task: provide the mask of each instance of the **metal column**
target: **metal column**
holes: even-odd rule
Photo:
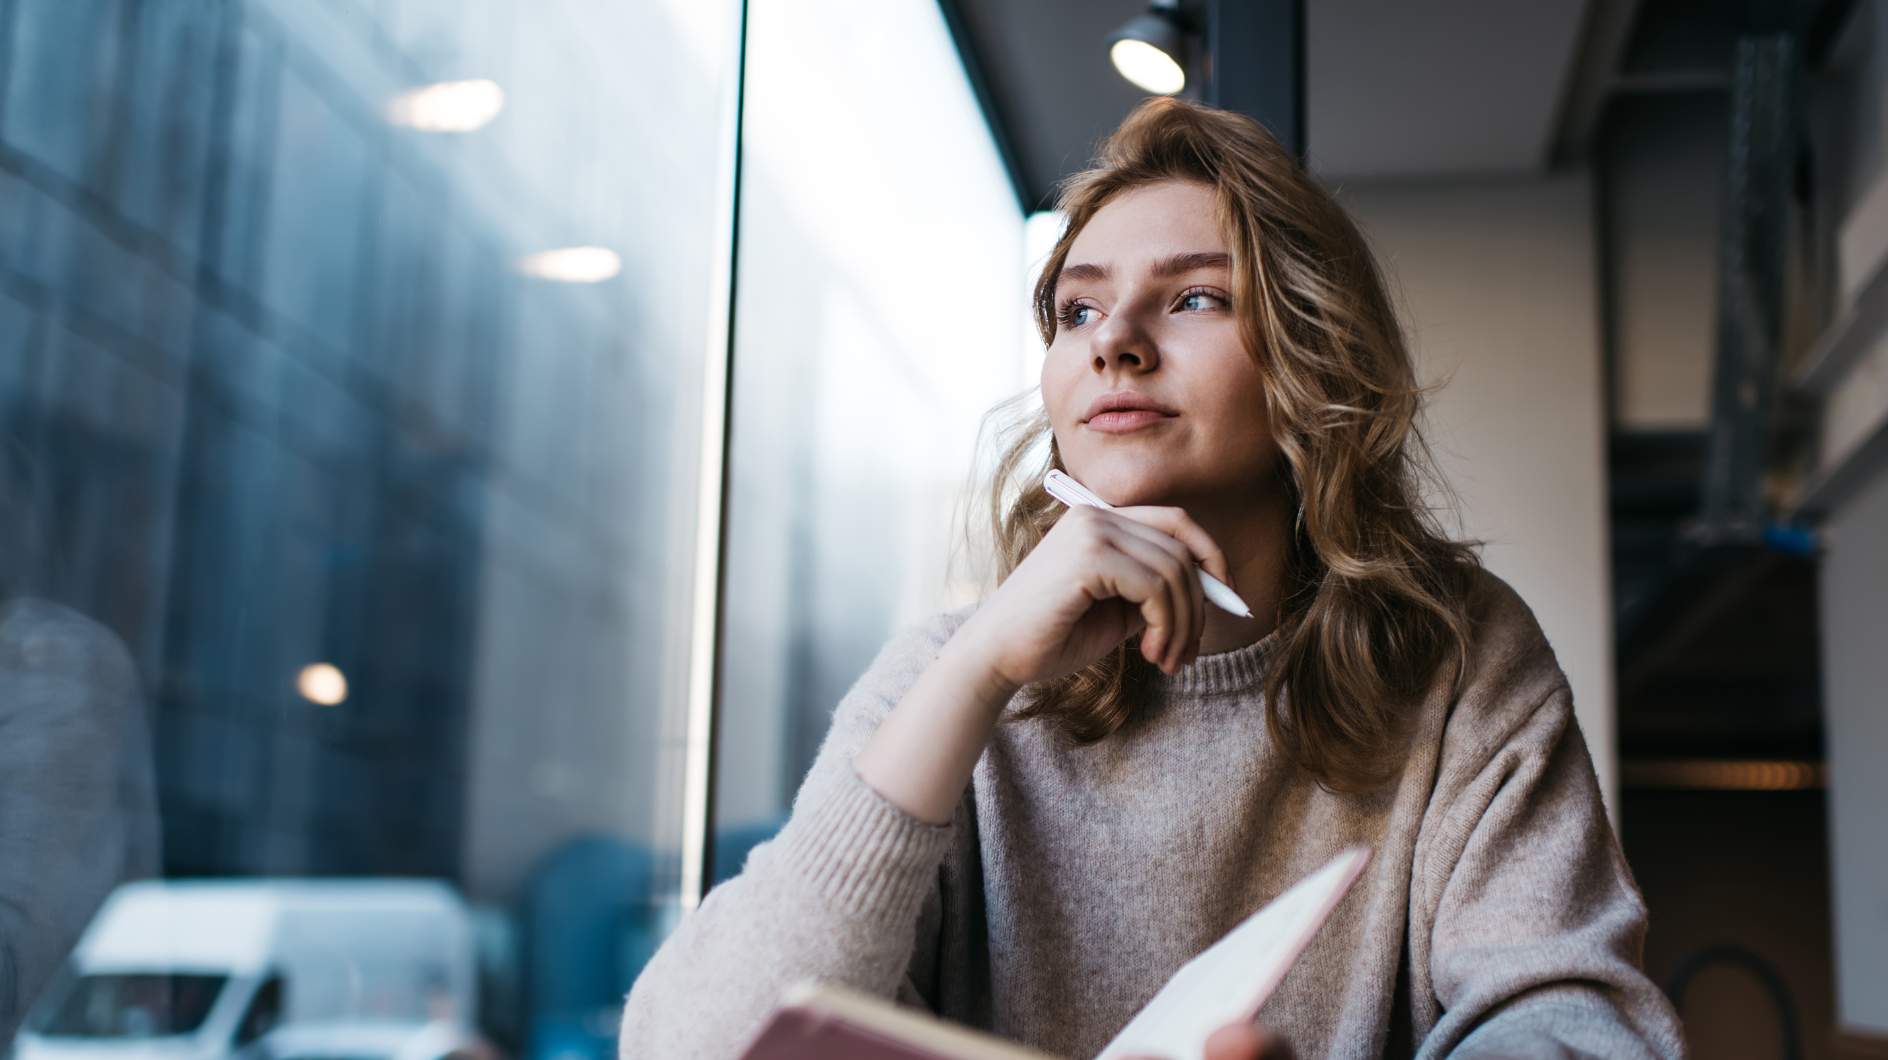
[[[1790,191],[1799,145],[1798,117],[1801,50],[1793,34],[1743,36],[1737,43],[1731,106],[1731,131],[1720,250],[1718,347],[1703,487],[1703,510],[1697,537],[1706,545],[1759,539],[1767,516],[1763,484],[1781,350]]]
[[[1203,101],[1215,107],[1238,111],[1258,119],[1295,153],[1302,156],[1306,147],[1305,90],[1305,6],[1303,0],[1208,0],[1206,16],[1206,44],[1204,58]]]

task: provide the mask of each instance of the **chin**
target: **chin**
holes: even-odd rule
[[[1115,506],[1164,505],[1171,503],[1175,479],[1171,469],[1141,462],[1103,459],[1091,463],[1080,471],[1070,468],[1070,474],[1087,487]]]

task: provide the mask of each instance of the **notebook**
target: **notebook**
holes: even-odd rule
[[[1251,916],[1182,967],[1102,1051],[1095,1060],[1153,1057],[1162,1060],[1203,1060],[1205,1039],[1230,1022],[1252,1020],[1361,872],[1370,855],[1367,847],[1348,849]],[[875,997],[809,983],[790,990],[771,1019],[743,1056],[745,1060],[1048,1060],[1046,1055]]]

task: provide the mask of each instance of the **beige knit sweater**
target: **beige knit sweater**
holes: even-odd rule
[[[1101,743],[1077,748],[1039,721],[999,726],[950,827],[930,828],[882,801],[851,769],[850,760],[964,617],[942,615],[894,639],[844,700],[783,833],[751,854],[741,876],[717,888],[657,953],[629,995],[620,1047],[624,1060],[737,1057],[787,985],[811,979],[897,998],[1054,1054],[1091,1058],[1187,959],[1346,846],[1366,842],[1376,851],[1364,874],[1261,1013],[1261,1020],[1292,1041],[1300,1057],[1681,1057],[1685,1049],[1674,1011],[1638,968],[1646,914],[1606,818],[1566,681],[1529,610],[1504,583],[1484,575],[1473,602],[1478,640],[1464,686],[1453,696],[1443,683],[1420,707],[1402,776],[1369,795],[1332,794],[1282,757],[1266,734],[1261,684],[1275,638],[1199,661],[1157,684],[1140,718]]]

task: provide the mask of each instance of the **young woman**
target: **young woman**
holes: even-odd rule
[[[1419,495],[1418,389],[1385,286],[1366,244],[1341,207],[1254,121],[1166,98],[1137,109],[1062,196],[1068,222],[1035,295],[1046,352],[1039,419],[1014,440],[996,485],[1005,580],[981,605],[934,619],[892,641],[843,702],[785,829],[678,929],[630,994],[621,1041],[625,1058],[736,1057],[788,985],[811,979],[894,997],[1064,1057],[1092,1057],[1184,962],[1347,845],[1373,847],[1367,870],[1261,1013],[1267,1028],[1305,1057],[1677,1057],[1684,1049],[1673,1011],[1637,967],[1646,915],[1606,819],[1565,680],[1527,607],[1430,522]],[[1118,507],[1062,509],[1039,486],[1052,465]],[[1240,618],[1205,603],[1197,568],[1236,587],[1254,615]]]

